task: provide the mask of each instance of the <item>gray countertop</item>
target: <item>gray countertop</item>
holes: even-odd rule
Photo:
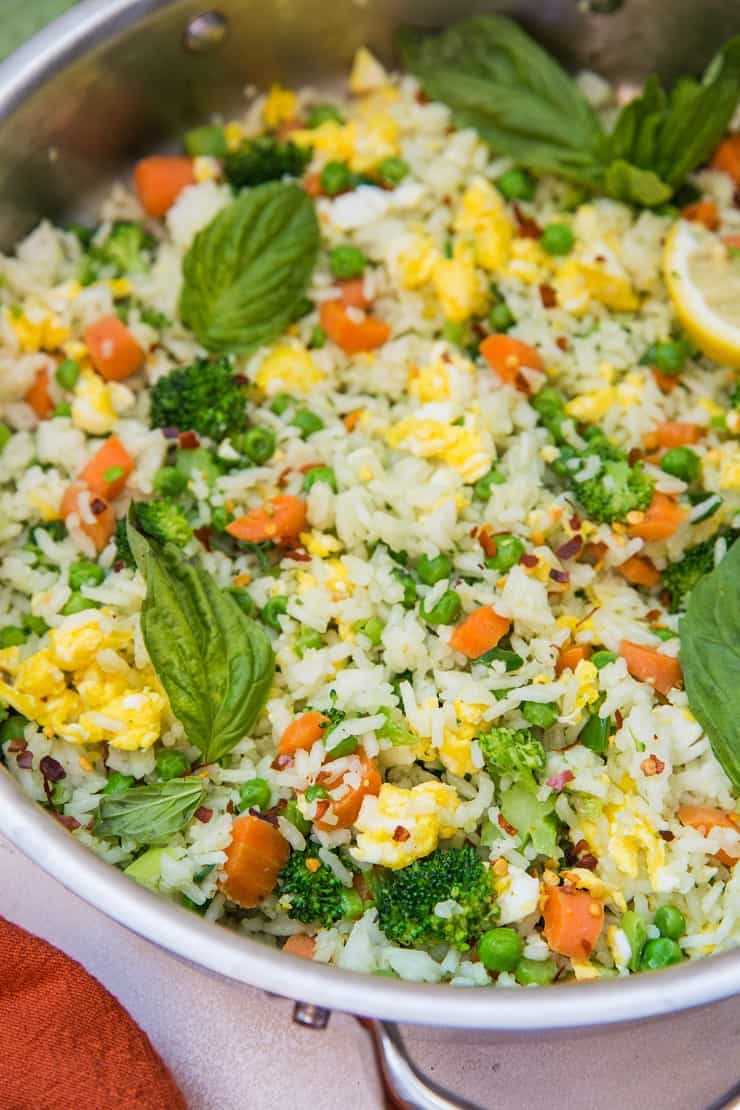
[[[3,915],[74,956],[121,1001],[144,1029],[177,1078],[191,1110],[236,1110],[276,1106],[316,1110],[374,1110],[382,1104],[365,1035],[348,1015],[334,1014],[326,1031],[317,1032],[292,1025],[290,1003],[198,970],[131,934],[64,889],[0,837],[0,883]],[[636,1027],[623,1027],[584,1037],[504,1041],[491,1035],[458,1033],[408,1026],[403,1031],[414,1058],[435,1080],[483,1107],[499,1110],[699,1110],[710,1105],[740,1077],[740,998],[723,1004]]]

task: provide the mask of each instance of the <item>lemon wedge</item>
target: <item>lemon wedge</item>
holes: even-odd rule
[[[675,311],[685,330],[702,352],[722,364],[740,369],[740,268],[721,239],[696,223],[679,220],[667,236],[663,256],[664,276]]]

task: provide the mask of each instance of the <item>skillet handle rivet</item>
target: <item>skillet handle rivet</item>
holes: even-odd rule
[[[183,38],[183,45],[189,52],[202,53],[212,50],[223,42],[228,30],[228,23],[226,17],[220,12],[213,10],[201,13],[190,20],[186,26]]]
[[[315,1029],[322,1030],[327,1027],[331,1011],[325,1008],[311,1004],[302,1002],[296,1002],[294,1006],[292,1019],[295,1023]]]

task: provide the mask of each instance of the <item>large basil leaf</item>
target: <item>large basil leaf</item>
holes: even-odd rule
[[[220,212],[196,237],[185,257],[183,265],[184,283],[180,300],[180,317],[208,350],[225,353],[250,351],[275,339],[290,323],[299,300],[303,297],[315,263],[319,244],[319,230],[313,203],[296,184],[268,183],[246,191]]]
[[[266,700],[274,673],[274,652],[262,628],[243,612],[233,597],[220,589],[209,574],[185,561],[178,549],[169,543],[162,546],[138,532],[129,518],[128,534],[132,552],[148,586],[142,610],[141,625],[145,643],[155,670],[168,695],[173,712],[183,725],[189,741],[200,750],[205,762],[218,761],[249,732]]]
[[[708,735],[714,753],[735,788],[740,791],[740,543],[736,541],[721,563],[692,589],[685,614],[680,623],[680,657],[690,709]]]
[[[93,827],[94,835],[106,838],[118,837],[133,840],[141,844],[156,844],[165,842],[188,824],[205,797],[205,786],[202,780],[196,777],[186,777],[172,780],[164,783],[134,787],[120,795],[102,796]]]

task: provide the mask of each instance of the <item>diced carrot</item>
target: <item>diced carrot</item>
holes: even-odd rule
[[[358,278],[334,282],[341,291],[341,296],[343,303],[347,306],[365,309],[369,306],[370,302],[365,295],[364,278]]]
[[[126,326],[115,316],[103,316],[85,330],[84,336],[94,368],[105,380],[120,381],[128,378],[142,368],[145,356],[143,351]]]
[[[654,429],[643,436],[643,441],[646,449],[651,450],[658,448],[668,449],[695,444],[701,439],[705,432],[704,428],[699,424],[683,421],[667,421],[657,425]]]
[[[136,192],[140,203],[146,214],[157,219],[163,217],[175,202],[184,188],[195,183],[193,159],[188,157],[155,156],[142,159],[136,165],[134,171],[134,180]]]
[[[65,519],[74,513],[79,517],[78,527],[93,543],[98,553],[104,549],[113,534],[116,523],[115,514],[105,499],[91,492],[82,483],[76,483],[66,489],[62,499],[60,509],[62,518]],[[88,513],[81,509],[79,501],[82,494],[88,498],[89,514],[95,518],[91,521],[85,519]]]
[[[307,959],[313,959],[316,948],[316,942],[315,938],[304,934],[298,933],[288,937],[283,946],[282,950],[288,954]]]
[[[328,720],[320,711],[310,710],[294,720],[287,726],[282,735],[278,748],[278,755],[291,755],[300,750],[308,750],[318,741],[322,739]]]
[[[45,420],[49,418],[54,408],[54,402],[50,394],[50,377],[47,368],[42,368],[37,372],[33,383],[25,395],[24,399],[31,407],[39,420]]]
[[[254,815],[248,815],[235,820],[232,826],[232,840],[226,851],[227,856],[220,888],[230,900],[245,908],[255,908],[275,887],[279,872],[290,856],[290,848],[288,842],[272,824]]]
[[[675,687],[682,685],[683,679],[679,659],[663,654],[650,647],[625,640],[620,643],[619,654],[625,659],[629,673],[637,680],[652,684],[658,692],[665,696]]]
[[[682,218],[688,221],[700,223],[709,230],[713,231],[717,229],[720,222],[719,211],[716,203],[711,200],[704,199],[685,206],[681,211]]]
[[[307,195],[313,198],[316,198],[322,195],[321,176],[319,172],[312,172],[305,175],[302,182],[303,188]]]
[[[678,376],[664,373],[659,370],[655,367],[651,367],[651,372],[658,387],[664,394],[669,394],[675,389],[679,382]]]
[[[363,415],[365,411],[364,409],[356,409],[346,414],[342,419],[345,430],[349,433],[353,432]]]
[[[509,384],[526,393],[530,392],[529,384],[521,373],[522,367],[540,371],[544,369],[541,357],[536,349],[529,345],[505,334],[493,334],[484,339],[480,345],[480,352],[490,366],[505,383]]]
[[[351,318],[347,311],[347,306],[338,300],[324,301],[320,309],[320,322],[326,333],[346,354],[354,354],[375,349],[383,345],[389,339],[391,328],[386,322],[376,317],[367,316],[362,320],[357,321]]]
[[[477,658],[495,647],[511,626],[511,620],[507,617],[500,616],[489,604],[472,611],[454,630],[449,641],[451,647],[471,659]]]
[[[580,662],[589,659],[592,653],[592,648],[589,644],[572,643],[561,648],[555,666],[555,671],[558,676],[565,670],[575,670]]]
[[[81,472],[80,477],[90,491],[107,500],[112,500],[121,494],[134,467],[134,460],[119,439],[115,436],[110,436],[103,444]]]
[[[630,584],[638,586],[651,587],[657,584],[660,579],[660,573],[651,560],[647,556],[634,555],[615,568]]]
[[[710,167],[728,174],[736,184],[740,184],[740,133],[736,132],[728,135],[721,141],[715,150],[710,161]]]
[[[284,494],[273,498],[230,523],[226,530],[236,539],[246,542],[262,542],[268,540],[278,544],[296,539],[307,527],[307,508],[305,500],[292,495]]]
[[[553,951],[574,959],[584,960],[589,957],[599,938],[604,924],[604,909],[602,901],[587,891],[567,886],[549,887],[543,911],[544,925],[543,932],[548,944]]]
[[[328,831],[351,827],[356,820],[365,797],[369,795],[376,796],[380,791],[382,780],[375,761],[369,757],[361,746],[356,752],[362,763],[361,781],[359,785],[350,787],[341,798],[329,802],[327,809],[330,809],[335,820],[323,820],[324,814],[316,818],[314,823],[318,828]],[[328,790],[335,789],[344,778],[326,770],[318,776],[317,782]]]
[[[700,830],[705,837],[709,835],[714,828],[729,828],[740,831],[740,815],[733,813],[728,813],[716,807],[688,803],[678,806],[678,816],[681,824]],[[735,856],[723,849],[716,853],[716,858],[726,866],[731,867],[740,856]]]
[[[655,490],[651,503],[639,521],[628,525],[627,532],[632,537],[638,537],[648,541],[658,541],[670,538],[685,518],[685,510],[678,504],[674,498]]]

